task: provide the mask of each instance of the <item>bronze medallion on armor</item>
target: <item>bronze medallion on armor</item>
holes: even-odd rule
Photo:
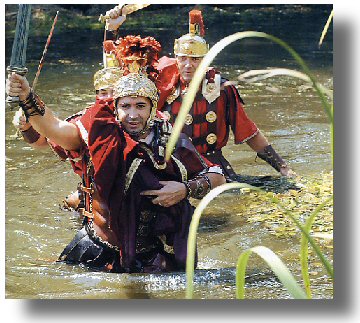
[[[193,120],[193,117],[189,114],[187,114],[185,118],[185,124],[188,125],[192,124]]]
[[[207,143],[210,144],[214,144],[216,142],[217,138],[217,137],[214,133],[210,133],[206,138]]]
[[[206,115],[206,120],[210,123],[215,122],[217,118],[217,116],[215,112],[213,111],[209,111]]]
[[[215,90],[216,86],[215,83],[208,83],[206,86],[206,91],[209,92],[213,92],[211,91]]]

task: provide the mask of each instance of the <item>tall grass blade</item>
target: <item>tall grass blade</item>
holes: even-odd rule
[[[318,48],[320,48],[326,35],[331,22],[333,17],[333,10],[332,10],[325,25],[320,38],[318,46],[320,47]]]
[[[306,82],[311,83],[311,79],[305,74],[301,72],[294,70],[283,68],[273,68],[275,69],[257,70],[251,70],[241,74],[238,77],[239,80],[244,82],[251,83],[257,82],[265,79],[281,75],[297,78]],[[317,85],[321,91],[327,95],[333,101],[333,92],[318,82]]]
[[[308,298],[312,298],[311,292],[311,288],[309,275],[308,270],[308,241],[307,237],[303,232],[301,239],[300,259],[302,275],[305,289]],[[310,235],[310,231],[315,219],[318,214],[324,207],[326,205],[333,199],[333,196],[331,196],[318,206],[312,213],[308,218],[304,226],[304,229],[308,235]]]
[[[239,189],[246,188],[254,190],[260,190],[260,189],[249,185],[244,183],[226,183],[215,188],[210,191],[200,202],[196,208],[193,215],[192,220],[190,224],[188,241],[187,246],[186,274],[186,299],[192,299],[193,295],[194,288],[193,284],[195,263],[196,241],[197,231],[202,213],[209,203],[217,196],[223,192],[228,190],[235,189]]]
[[[310,78],[312,85],[318,93],[325,111],[329,118],[331,123],[333,124],[333,115],[331,106],[328,102],[324,94],[319,87],[318,84],[305,63],[299,55],[286,43],[280,39],[271,35],[265,33],[253,31],[247,31],[245,32],[239,32],[226,37],[221,40],[214,45],[200,63],[196,71],[192,80],[189,85],[189,89],[183,100],[179,113],[174,125],[173,130],[168,142],[166,150],[166,160],[170,160],[169,159],[178,139],[184,124],[186,116],[190,110],[197,91],[208,67],[213,60],[221,50],[236,40],[253,37],[260,38],[266,38],[278,44],[287,50],[300,65],[306,75]]]
[[[248,259],[252,252],[254,252],[262,258],[270,267],[293,298],[298,299],[306,299],[307,297],[305,292],[304,292],[288,269],[278,256],[271,250],[263,246],[256,246],[242,253],[238,259],[237,263],[236,276],[236,298],[240,299],[244,299],[245,293],[245,276]]]
[[[334,276],[333,267],[330,263],[325,257],[318,246],[313,239],[302,225],[299,220],[294,217],[291,212],[286,209],[280,202],[277,198],[273,197],[272,198],[273,202],[274,202],[284,211],[286,215],[290,217],[297,227],[301,230],[302,234],[306,237],[309,242],[317,255],[324,266],[328,273],[331,277],[333,280]]]

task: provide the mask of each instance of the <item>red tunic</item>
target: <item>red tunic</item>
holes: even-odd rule
[[[258,133],[258,129],[254,122],[249,119],[244,110],[244,103],[234,85],[225,85],[226,80],[222,78],[220,94],[213,102],[209,103],[200,90],[196,97],[189,113],[192,117],[187,124],[184,125],[183,132],[187,134],[192,140],[194,145],[201,154],[213,151],[219,150],[227,144],[229,137],[230,128],[233,131],[235,144],[239,144],[245,142]],[[180,94],[174,101],[169,103],[166,100],[177,88],[179,92],[184,89],[184,85],[181,81],[176,65],[175,60],[164,57],[159,60],[158,68],[160,71],[160,76],[158,80],[158,85],[160,92],[160,100],[159,109],[162,111],[168,111],[170,115],[170,122],[174,123],[179,112],[182,102],[182,95]],[[209,118],[209,122],[206,117],[209,110],[216,114],[216,118]],[[207,80],[214,77],[214,69],[207,73]],[[213,133],[215,136],[208,136]]]

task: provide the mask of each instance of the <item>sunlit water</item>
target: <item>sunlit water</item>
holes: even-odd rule
[[[50,150],[36,151],[30,148],[22,141],[15,138],[15,131],[11,123],[14,112],[7,109],[6,116],[6,297],[11,298],[183,298],[185,294],[186,278],[184,273],[172,273],[159,275],[139,274],[111,274],[89,271],[83,268],[54,262],[66,244],[70,241],[80,224],[77,214],[60,210],[59,205],[64,197],[75,188],[79,179],[73,174],[69,164],[60,162]],[[298,80],[278,77],[256,85],[240,83],[239,88],[246,105],[246,111],[281,155],[286,159],[297,173],[305,177],[317,177],[322,172],[331,172],[330,134],[326,116],[315,92]],[[195,277],[195,298],[235,298],[235,265],[240,252],[257,245],[267,246],[282,258],[296,277],[301,281],[298,261],[299,237],[275,239],[264,226],[247,223],[246,216],[239,216],[235,209],[244,197],[234,194],[225,194],[212,202],[200,223],[198,240],[199,262]],[[63,118],[80,110],[93,101],[92,76],[100,67],[102,32],[93,32],[80,39],[78,33],[55,35],[38,86],[38,92],[47,104],[59,117]],[[332,36],[331,31],[322,49],[316,47],[326,16],[320,12],[305,12],[292,15],[283,12],[264,11],[250,13],[246,20],[236,22],[222,20],[222,27],[215,32],[209,25],[208,38],[210,44],[235,31],[252,30],[264,31],[284,39],[298,51],[310,66],[317,80],[332,89]],[[292,59],[284,50],[266,41],[250,39],[226,48],[216,59],[213,65],[220,67],[227,79],[235,79],[241,73],[251,69],[262,69],[270,67],[298,68]],[[253,257],[249,262],[246,296],[250,298],[289,298],[290,296],[262,261]],[[223,151],[238,173],[250,175],[276,175],[275,171],[263,162],[254,162],[255,154],[245,145],[235,146],[231,140]],[[312,278],[314,298],[332,298],[332,285],[324,271],[320,270]],[[45,39],[32,39],[29,46],[29,79],[33,78]],[[147,32],[135,30],[128,33],[156,36],[165,45],[164,53],[171,51],[172,38],[180,36],[171,31],[160,29]],[[227,210],[227,205],[233,205],[231,209]],[[312,20],[314,15],[321,18]]]

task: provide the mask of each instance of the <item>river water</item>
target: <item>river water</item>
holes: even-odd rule
[[[172,273],[159,275],[127,274],[111,274],[89,271],[83,268],[54,262],[64,247],[72,238],[81,222],[76,213],[59,210],[59,205],[64,197],[75,188],[79,180],[73,173],[68,163],[60,162],[50,150],[36,151],[14,136],[15,130],[11,123],[14,111],[6,109],[6,218],[6,298],[184,298],[186,281],[184,273]],[[305,178],[313,179],[332,172],[329,125],[319,99],[313,90],[302,82],[288,77],[276,77],[260,84],[239,83],[239,89],[246,104],[246,111],[281,155],[288,161],[297,174]],[[276,239],[262,223],[250,223],[241,207],[246,197],[229,193],[221,196],[212,202],[200,222],[198,241],[199,263],[195,276],[195,298],[235,298],[235,267],[237,259],[242,251],[258,245],[267,246],[282,258],[296,278],[301,281],[298,257],[299,249],[299,236]],[[238,19],[226,19],[226,12],[219,10],[216,19],[208,26],[207,39],[211,46],[223,37],[238,31],[253,30],[266,32],[287,41],[302,56],[319,82],[332,89],[332,28],[320,50],[317,45],[322,29],[331,10],[330,6],[320,6],[293,11],[287,6],[260,10],[249,10],[240,14]],[[73,32],[59,34],[55,32],[39,82],[37,90],[45,102],[59,117],[64,118],[78,111],[93,101],[92,76],[100,67],[102,31],[92,31],[85,35]],[[235,80],[239,74],[249,70],[276,67],[299,69],[290,55],[277,45],[265,40],[248,39],[226,47],[213,63],[227,78]],[[290,296],[262,261],[254,258],[249,261],[246,298],[289,298]],[[254,161],[256,155],[245,145],[235,146],[231,139],[224,152],[238,173],[249,175],[277,175],[273,169],[264,163]],[[130,34],[153,35],[164,45],[163,54],[171,53],[172,39],[186,32],[186,18],[184,24],[175,31],[162,28],[126,30]],[[332,284],[324,270],[320,269],[312,275],[313,298],[332,298]],[[33,79],[45,39],[30,36],[28,54],[29,79]],[[6,41],[7,65],[12,40]]]

